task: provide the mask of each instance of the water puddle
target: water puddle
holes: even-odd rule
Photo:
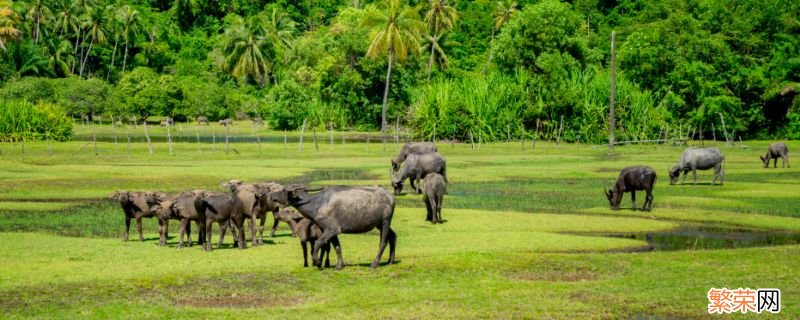
[[[590,235],[630,239],[646,241],[648,246],[625,250],[628,251],[664,251],[697,250],[730,249],[754,247],[761,247],[800,244],[800,233],[785,231],[769,231],[719,226],[699,225],[684,225],[676,229],[654,232],[628,233],[579,233],[583,235]]]

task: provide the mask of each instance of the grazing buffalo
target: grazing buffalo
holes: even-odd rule
[[[677,182],[681,171],[683,171],[683,179],[681,183],[684,184],[688,171],[692,170],[695,185],[697,182],[696,170],[706,170],[714,168],[715,174],[711,184],[713,185],[719,177],[721,186],[724,182],[724,177],[723,166],[724,156],[720,150],[716,147],[710,148],[699,148],[691,147],[684,151],[679,162],[674,166],[669,169],[670,184],[673,185]]]
[[[253,124],[258,125],[263,125],[264,123],[263,119],[259,116],[250,119]]]
[[[304,267],[308,267],[307,259],[308,253],[307,243],[313,243],[322,235],[323,230],[311,220],[300,215],[292,208],[287,207],[274,214],[281,221],[283,221],[289,224],[294,234],[298,236],[303,251]],[[325,243],[321,249],[321,258],[325,258],[325,267],[330,267],[330,262],[329,258],[330,250],[330,243]]]
[[[140,241],[144,241],[142,229],[142,218],[149,218],[154,217],[158,218],[160,239],[159,244],[162,246],[166,244],[166,239],[168,235],[168,222],[157,217],[156,213],[151,210],[151,206],[157,202],[157,199],[166,197],[166,194],[159,192],[141,192],[115,191],[108,197],[119,202],[123,210],[125,217],[125,229],[124,240],[128,242],[129,236],[130,220],[135,218]]]
[[[205,125],[209,125],[209,121],[207,117],[203,116],[198,116],[196,119],[198,125],[205,124]]]
[[[174,122],[172,118],[168,117],[160,121],[160,126],[162,127],[166,126],[170,126],[174,125]]]
[[[404,144],[404,145],[397,157],[391,160],[392,168],[392,174],[399,170],[401,165],[406,159],[409,155],[414,154],[422,154],[434,152],[438,152],[438,150],[434,143],[430,142],[409,142]]]
[[[445,182],[448,183],[446,172],[446,160],[437,152],[422,154],[412,154],[408,156],[402,168],[393,175],[392,180],[395,196],[401,193],[405,179],[410,179],[411,187],[415,189],[417,194],[421,194],[421,187],[419,183],[424,177],[431,173],[437,173],[443,176]],[[415,180],[417,183],[415,186]]]
[[[435,224],[438,223],[443,223],[441,216],[442,201],[446,190],[446,183],[442,175],[435,173],[430,173],[425,178],[424,194],[423,199],[426,205],[427,211],[426,221],[430,221]]]
[[[293,206],[305,217],[317,224],[323,231],[322,235],[316,240],[312,252],[313,265],[321,268],[321,260],[318,254],[324,244],[330,242],[335,248],[338,260],[336,270],[344,268],[341,249],[337,234],[344,233],[349,234],[366,233],[376,228],[380,230],[380,246],[377,255],[371,265],[372,269],[377,267],[388,242],[390,249],[389,264],[394,263],[395,259],[396,234],[391,228],[391,224],[395,206],[395,198],[383,188],[376,186],[331,186],[320,189],[318,193],[311,195],[305,187],[292,185],[279,192],[272,193],[271,197],[281,204]]]
[[[226,126],[234,125],[233,124],[233,120],[229,118],[227,118],[218,121],[219,125]]]
[[[218,248],[221,247],[224,237],[224,231],[231,220],[236,229],[235,238],[240,250],[246,248],[244,238],[244,232],[243,228],[244,218],[242,202],[235,196],[231,194],[212,192],[202,192],[196,201],[195,206],[200,216],[203,217],[200,228],[205,229],[206,236],[204,249],[211,252],[211,246],[212,224],[216,221],[220,226],[220,238]]]
[[[788,147],[785,143],[781,142],[771,143],[769,147],[768,151],[766,155],[760,157],[764,165],[764,168],[768,168],[769,161],[774,158],[774,168],[777,168],[777,163],[778,157],[782,158],[782,167],[789,167],[788,152]]]
[[[633,205],[633,210],[637,210],[635,192],[638,190],[644,190],[646,193],[646,199],[642,209],[644,211],[651,211],[653,197],[652,192],[656,179],[656,173],[650,166],[631,166],[623,169],[620,173],[614,186],[607,191],[604,191],[613,210],[619,210],[622,197],[625,192],[630,192]]]

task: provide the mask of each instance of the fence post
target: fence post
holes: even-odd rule
[[[395,137],[396,151],[399,147],[399,117],[396,118],[395,133]]]
[[[132,154],[131,145],[131,140],[129,132],[129,128],[126,128],[126,132],[127,144],[128,154],[129,156]]]
[[[25,159],[25,140],[26,139],[22,138],[21,149],[21,156],[23,162]]]
[[[525,145],[525,131],[524,126],[523,124],[520,128],[521,132],[521,146],[524,151]]]
[[[715,128],[714,122],[712,122],[712,133],[713,141],[717,142],[716,141]]]
[[[258,146],[259,153],[259,157],[263,156],[262,155],[262,147],[260,139],[260,134],[256,133],[256,139]]]
[[[49,129],[46,134],[47,136],[47,145],[48,155],[52,155],[51,138],[50,140]]]
[[[317,140],[316,131],[316,127],[315,125],[312,129],[313,139],[315,146],[317,152],[319,152],[319,146]]]
[[[148,144],[149,152],[152,157],[153,154],[153,150],[151,141],[147,128],[147,124],[146,119],[143,123],[145,134]]]
[[[306,121],[305,117],[301,128],[301,135],[299,140],[298,151],[300,154],[302,151],[302,145],[304,134],[305,127],[306,125]]]
[[[473,153],[475,149],[474,137],[473,139],[473,133],[472,129],[469,129],[469,135],[471,143],[472,149]]]
[[[288,148],[287,133],[286,129],[284,129],[284,149],[285,155],[288,152]]]
[[[215,133],[215,129],[212,129],[212,153],[215,152],[215,144],[216,138]]]
[[[370,139],[371,136],[369,132],[367,132],[367,137],[365,149],[367,151],[369,151],[369,147]]]
[[[614,114],[615,102],[615,38],[615,31],[611,31],[610,66],[610,96],[609,119],[609,152],[612,156],[614,152],[613,148],[615,141],[614,131],[615,127],[615,118]],[[563,114],[562,116],[562,127],[563,125]],[[559,129],[559,141],[560,139],[560,131]],[[558,147],[558,140],[557,145]]]
[[[536,143],[538,139],[539,135],[540,125],[540,119],[537,118],[536,125],[535,133],[534,134],[533,141],[532,150],[535,150]]]
[[[510,142],[510,126],[511,125],[507,124],[507,141],[506,141],[507,143]]]
[[[169,125],[167,125],[168,132],[167,133],[168,138],[169,152],[170,156],[173,156],[173,147],[171,137],[171,126]]]
[[[724,120],[722,113],[718,113],[721,119],[721,124],[722,122],[725,137],[726,141],[726,144],[729,144],[729,136],[727,132]]]
[[[560,141],[560,137],[563,130],[563,115],[561,115],[561,118],[559,128],[557,134],[557,146],[559,146]],[[613,144],[613,136],[612,138],[610,143]],[[613,152],[613,146],[611,149],[611,152]]]
[[[96,127],[94,124],[92,127],[92,133],[93,147],[95,155],[96,156],[98,156],[98,151],[96,141]]]
[[[225,150],[226,156],[229,152],[229,130],[230,124],[226,124],[225,127],[226,132],[225,133]]]
[[[436,141],[436,135],[437,123],[434,123],[433,135],[433,139],[432,141],[435,145]]]
[[[198,149],[198,153],[199,157],[202,157],[202,150],[200,141],[199,130],[197,127],[195,127],[196,131],[196,136]]]

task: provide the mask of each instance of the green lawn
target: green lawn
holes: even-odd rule
[[[289,145],[283,143],[283,132],[262,132],[266,142],[237,141],[226,155],[224,144],[181,142],[174,143],[172,156],[167,143],[154,143],[154,155],[150,157],[146,143],[125,144],[125,129],[95,128],[105,135],[121,133],[118,143],[100,142],[95,146],[80,141],[52,144],[52,155],[46,143],[27,143],[23,157],[21,144],[0,144],[0,314],[4,318],[284,318],[653,318],[708,318],[706,292],[712,287],[781,288],[783,311],[768,318],[800,318],[800,245],[738,249],[632,253],[648,244],[643,240],[585,235],[580,233],[638,233],[675,229],[688,222],[769,230],[800,231],[800,169],[762,169],[758,159],[769,142],[745,141],[746,148],[720,146],[726,155],[724,186],[710,186],[712,172],[698,172],[700,184],[669,186],[666,169],[679,158],[682,148],[662,145],[620,146],[613,160],[601,146],[537,142],[534,150],[528,140],[523,151],[520,142],[483,144],[474,152],[469,144],[439,143],[439,150],[448,160],[449,195],[445,196],[443,217],[448,223],[433,226],[424,221],[425,210],[420,195],[399,195],[392,227],[398,234],[397,264],[368,269],[378,245],[377,233],[340,236],[346,267],[343,271],[302,268],[302,252],[285,225],[262,246],[241,251],[228,247],[208,253],[196,246],[176,251],[177,222],[172,221],[169,247],[157,247],[156,220],[144,220],[146,242],[121,242],[124,225],[121,209],[105,197],[113,190],[160,190],[171,192],[200,188],[221,190],[220,183],[227,180],[298,182],[314,185],[363,184],[389,186],[389,159],[397,150],[392,137],[384,146],[376,133],[369,144],[343,140],[338,132],[330,145],[326,131],[318,133],[319,152],[310,133],[305,136],[302,154],[298,150],[296,133],[289,133]],[[635,164],[650,164],[659,174],[652,212],[631,211],[629,195],[623,199],[623,210],[611,211],[600,189],[613,181],[622,167]],[[78,135],[91,134],[90,128],[78,127]]]

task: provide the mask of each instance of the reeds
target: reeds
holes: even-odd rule
[[[40,102],[35,104],[22,100],[2,100],[0,103],[0,142],[32,141],[41,140],[47,140],[66,141],[70,139],[72,132],[72,123],[64,111],[56,105],[46,102]]]

